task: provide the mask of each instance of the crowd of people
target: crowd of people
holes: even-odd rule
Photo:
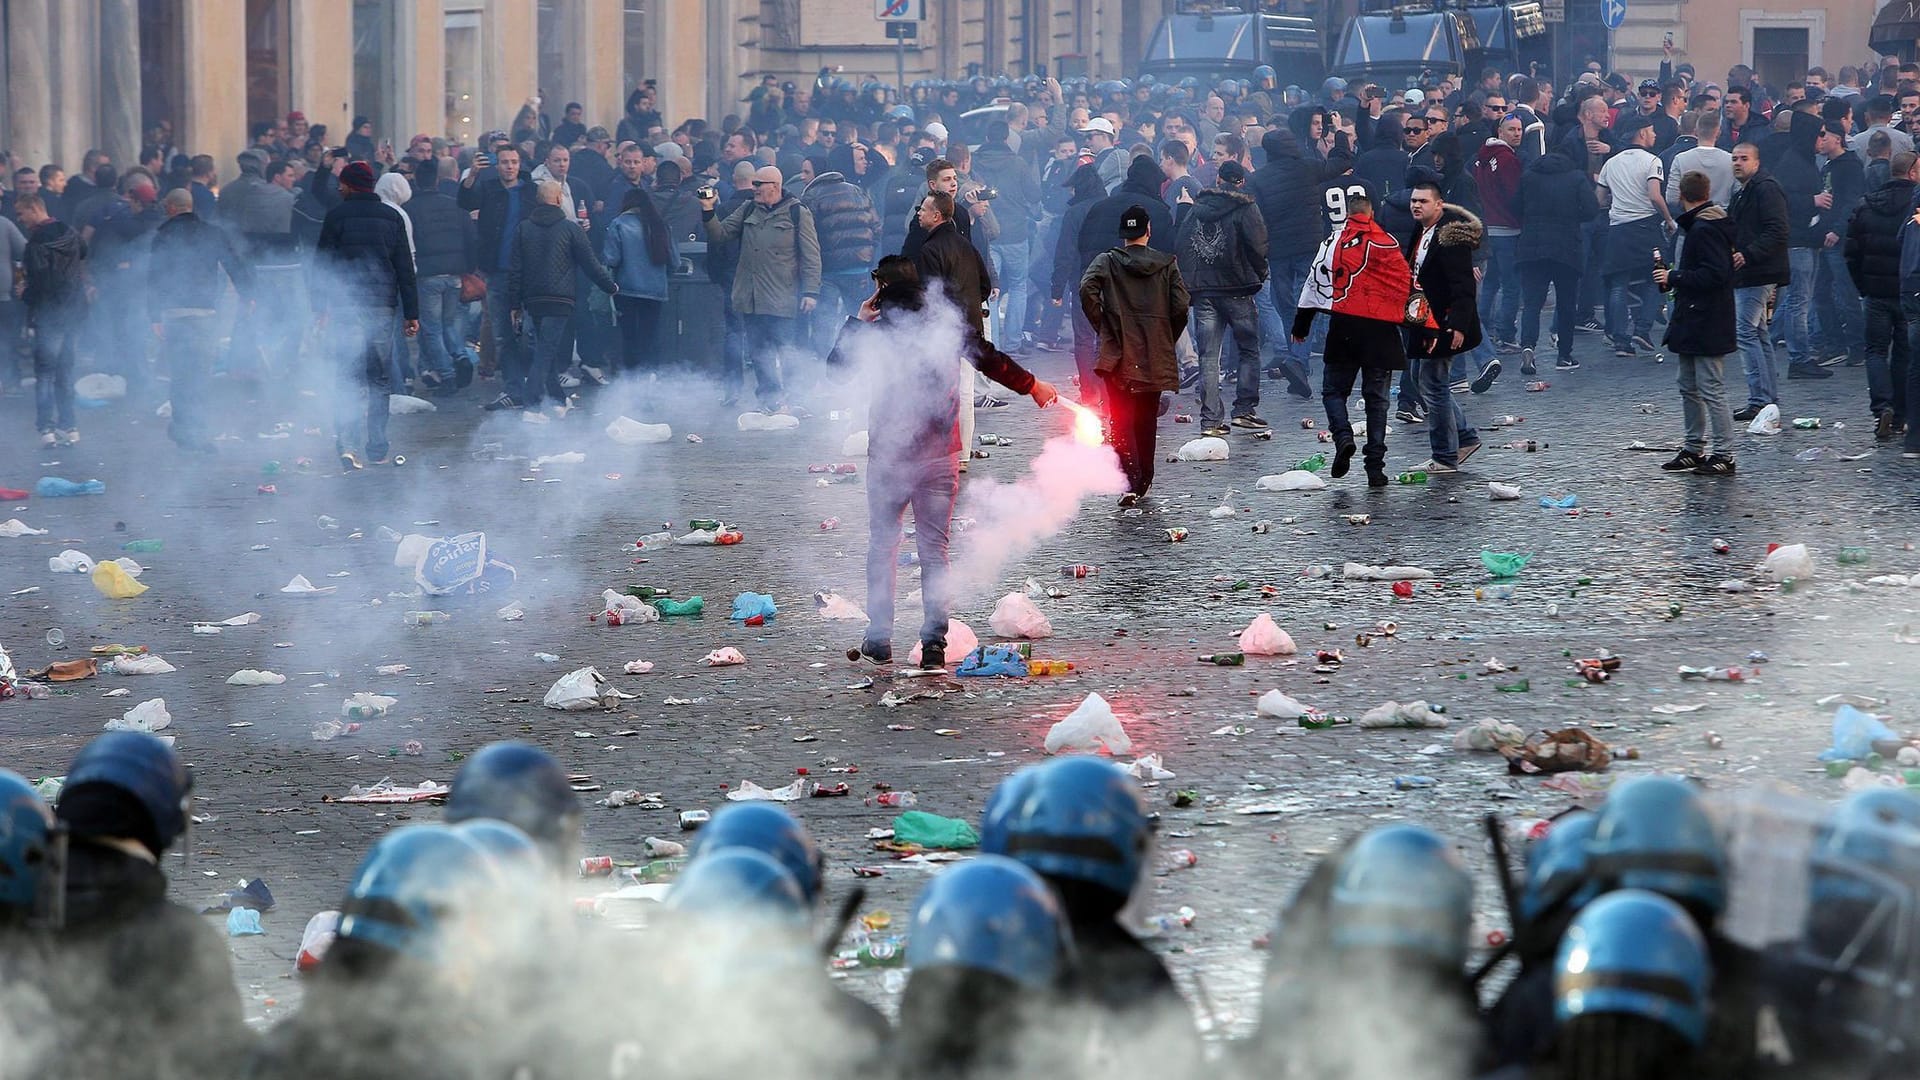
[[[349,469],[389,457],[378,398],[401,389],[446,396],[486,379],[485,406],[545,422],[565,417],[583,384],[689,373],[661,335],[698,278],[717,286],[726,327],[717,362],[696,365],[735,404],[750,368],[761,409],[800,412],[839,385],[825,373],[844,323],[872,296],[879,258],[903,253],[1009,356],[1072,350],[1079,400],[1106,410],[1123,461],[1153,457],[1131,401],[1182,389],[1195,394],[1204,433],[1259,432],[1263,375],[1308,399],[1315,356],[1335,433],[1345,432],[1345,386],[1358,381],[1369,411],[1369,480],[1384,484],[1378,400],[1397,394],[1397,420],[1429,427],[1432,473],[1455,472],[1480,444],[1455,395],[1489,390],[1506,368],[1574,370],[1579,334],[1602,335],[1619,363],[1682,347],[1664,339],[1709,287],[1682,268],[1685,174],[1701,172],[1731,250],[1736,346],[1684,365],[1684,397],[1716,433],[1711,447],[1693,434],[1675,467],[1727,476],[1735,469],[1725,427],[1781,402],[1781,384],[1863,367],[1876,434],[1920,456],[1920,426],[1907,423],[1914,334],[1913,124],[1920,123],[1920,68],[1889,59],[1768,87],[1739,65],[1718,85],[1673,62],[1637,83],[1592,61],[1570,82],[1490,70],[1404,90],[1334,78],[1313,90],[1277,86],[1270,68],[1246,80],[1061,82],[1037,78],[858,87],[825,71],[809,86],[765,77],[732,116],[667,125],[651,83],[635,89],[612,132],[569,104],[553,125],[538,98],[469,148],[421,133],[400,153],[361,117],[340,146],[298,113],[257,123],[229,178],[212,158],[179,152],[162,122],[131,166],[90,150],[70,177],[61,164],[7,163],[0,251],[16,269],[14,293],[0,304],[0,380],[36,383],[38,435],[48,446],[79,439],[69,389],[78,356],[146,388],[157,358],[172,380],[175,440],[188,450],[212,449],[194,410],[207,364],[241,378],[315,351],[339,392],[340,455]],[[1135,340],[1135,364],[1117,392],[1086,274],[1104,252],[1125,248],[1118,223],[1134,209],[1146,215],[1149,249],[1172,255],[1185,298],[1164,297],[1171,342]],[[1397,335],[1354,326],[1326,289],[1350,251],[1385,252],[1398,246],[1413,307],[1391,315],[1399,270],[1364,288]],[[922,258],[924,200],[947,194],[953,230],[982,256],[984,281]],[[1737,356],[1748,388],[1742,403],[1711,359]],[[1682,330],[1684,348],[1723,345],[1718,324],[1704,337]],[[1659,280],[1670,266],[1680,279],[1671,313]],[[1002,405],[981,386],[965,395],[976,408]],[[1151,477],[1133,468],[1130,496],[1143,496]]]
[[[244,1024],[224,941],[199,915],[169,897],[166,853],[189,842],[193,774],[164,741],[143,732],[109,732],[77,753],[49,807],[22,777],[0,770],[0,964],[0,1070],[7,1076],[295,1077],[732,1076],[777,1069],[907,1077],[1070,1076],[1543,1077],[1649,1080],[1686,1076],[1892,1077],[1912,1066],[1911,937],[1920,798],[1889,787],[1856,793],[1807,830],[1789,910],[1805,910],[1792,934],[1761,949],[1728,935],[1735,883],[1725,813],[1681,777],[1645,776],[1617,783],[1601,805],[1533,825],[1516,867],[1495,847],[1511,936],[1476,925],[1475,882],[1453,839],[1413,823],[1370,827],[1320,860],[1274,921],[1255,1029],[1244,1039],[1203,1038],[1193,1005],[1123,913],[1149,873],[1154,827],[1136,779],[1100,757],[1065,756],[1013,771],[989,798],[978,824],[979,854],[931,877],[898,934],[844,941],[860,898],[795,816],[773,802],[727,804],[693,835],[690,853],[641,869],[665,894],[610,923],[571,902],[583,809],[557,761],[525,742],[493,742],[461,764],[439,820],[402,823],[372,841],[335,910],[316,917],[300,947],[306,993],[297,1011],[264,1033]],[[886,964],[897,947],[905,966],[895,1021],[828,978],[830,956]]]

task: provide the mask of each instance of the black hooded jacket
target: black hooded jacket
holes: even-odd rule
[[[1105,191],[1094,164],[1084,164],[1077,167],[1069,177],[1066,185],[1072,194],[1063,211],[1054,259],[1050,298],[1057,301],[1077,290],[1079,281],[1091,259],[1091,255],[1083,255],[1080,249],[1078,237],[1089,213],[1105,196]]]
[[[1739,288],[1789,284],[1791,279],[1788,251],[1791,231],[1789,201],[1781,185],[1763,168],[1736,189],[1727,209],[1736,229],[1735,254],[1743,256],[1745,265],[1736,270],[1735,285]]]
[[[1268,158],[1249,180],[1249,193],[1258,205],[1267,230],[1268,255],[1271,260],[1293,259],[1314,255],[1325,235],[1318,202],[1328,171],[1324,162],[1309,159],[1300,152],[1297,142],[1285,132],[1268,132],[1261,142]]]
[[[1863,296],[1885,300],[1897,299],[1901,293],[1901,228],[1908,218],[1917,185],[1911,180],[1899,179],[1890,181],[1865,197],[1847,227],[1844,244],[1844,256],[1852,281]]]
[[[1090,264],[1096,256],[1120,244],[1119,229],[1121,220],[1130,206],[1139,205],[1147,212],[1150,228],[1149,247],[1171,254],[1174,249],[1174,228],[1170,209],[1160,197],[1160,186],[1164,178],[1157,163],[1149,155],[1133,159],[1121,184],[1113,193],[1093,205],[1077,233],[1079,251],[1083,266]]]
[[[1516,252],[1516,263],[1543,262],[1580,266],[1582,259],[1578,239],[1580,226],[1600,213],[1593,185],[1566,155],[1551,152],[1525,167],[1514,204],[1522,225]]]
[[[1268,279],[1268,239],[1265,221],[1251,196],[1223,188],[1210,188],[1198,193],[1191,208],[1185,212],[1175,230],[1175,251],[1183,278],[1192,296],[1253,296]]]
[[[25,288],[22,298],[29,314],[36,318],[78,310],[84,306],[88,278],[86,262],[89,251],[79,231],[58,220],[49,220],[33,230],[29,236],[24,258]]]
[[[1824,245],[1824,231],[1816,228],[1820,211],[1812,202],[1821,189],[1820,171],[1815,161],[1814,147],[1821,127],[1819,119],[1813,115],[1797,112],[1792,114],[1790,131],[1786,135],[1786,148],[1775,163],[1768,166],[1786,197],[1790,231],[1789,246],[1795,248],[1818,248]]]

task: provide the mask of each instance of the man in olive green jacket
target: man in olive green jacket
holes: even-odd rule
[[[742,316],[747,338],[747,356],[755,371],[757,396],[764,409],[780,409],[784,393],[779,358],[783,351],[795,347],[798,319],[812,314],[821,288],[821,253],[813,215],[797,198],[784,194],[780,170],[770,166],[757,170],[753,178],[754,196],[723,219],[714,215],[718,195],[709,188],[702,191],[717,197],[700,199],[710,245],[739,241],[739,261],[732,292],[733,309]]]

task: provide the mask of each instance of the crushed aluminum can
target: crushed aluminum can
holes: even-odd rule
[[[614,859],[610,856],[595,856],[580,859],[580,876],[584,878],[599,877],[608,877],[612,875],[614,868]]]
[[[679,824],[682,831],[695,831],[711,821],[711,812],[704,810],[690,810],[679,813]]]
[[[1300,427],[1304,430],[1313,430],[1317,426],[1316,421],[1312,418],[1302,418],[1300,421]]]

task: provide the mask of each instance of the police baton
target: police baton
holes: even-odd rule
[[[825,958],[831,958],[866,897],[867,893],[865,886],[856,884],[842,900],[828,925],[826,934],[820,944],[821,955]]]
[[[1504,831],[1499,814],[1490,812],[1483,816],[1483,826],[1487,834],[1498,880],[1512,930],[1506,942],[1494,950],[1472,975],[1471,982],[1476,985],[1482,981],[1508,956],[1514,951],[1521,932],[1522,924]]]

